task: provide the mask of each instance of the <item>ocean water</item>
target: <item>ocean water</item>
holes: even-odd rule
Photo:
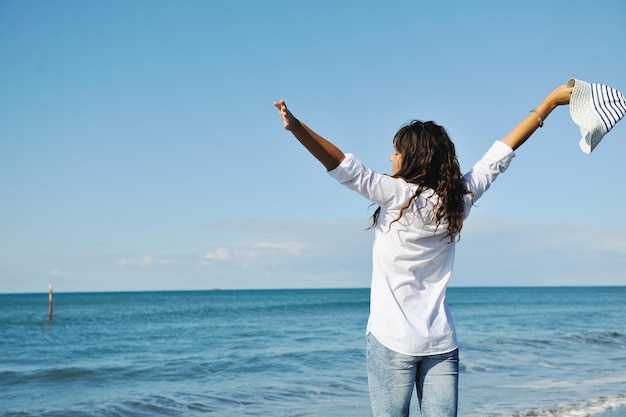
[[[270,416],[274,417],[309,416],[351,417],[371,416],[364,354],[369,295],[368,289],[217,291],[118,293],[57,293],[54,299],[54,319],[48,320],[48,294],[0,294],[0,416]],[[626,416],[626,287],[579,288],[450,288],[448,297],[458,331],[461,363],[459,416]],[[411,416],[420,415],[415,401]]]

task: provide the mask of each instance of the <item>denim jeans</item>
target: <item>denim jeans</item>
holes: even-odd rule
[[[367,359],[368,379],[372,408],[374,417],[408,417],[410,404],[414,387],[417,391],[417,395],[422,417],[457,417],[459,363],[458,349],[448,353],[428,356],[409,356],[394,351],[383,346],[372,334],[367,334]]]

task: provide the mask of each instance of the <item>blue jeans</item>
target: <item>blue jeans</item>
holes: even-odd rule
[[[408,417],[414,386],[417,391],[417,395],[422,417],[457,417],[459,363],[458,349],[448,353],[428,356],[409,356],[394,351],[383,346],[372,334],[367,334],[367,357],[368,379],[371,403],[374,417]]]

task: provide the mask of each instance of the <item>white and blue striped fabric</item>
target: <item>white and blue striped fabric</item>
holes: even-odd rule
[[[617,90],[604,84],[590,83],[573,78],[568,81],[568,86],[574,87],[570,101],[570,113],[573,121],[579,126],[581,134],[579,145],[582,151],[588,154],[592,152],[602,139],[626,114],[626,100],[623,94]]]
[[[603,123],[607,133],[615,126],[617,122],[626,115],[626,100],[622,94],[622,93],[615,89],[602,84],[591,83],[591,93],[594,107]]]

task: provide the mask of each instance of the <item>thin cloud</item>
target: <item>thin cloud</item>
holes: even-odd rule
[[[143,268],[157,266],[171,266],[176,264],[176,260],[165,258],[158,258],[151,256],[144,256],[132,258],[122,258],[117,260],[117,265],[124,268],[127,267],[138,267]]]
[[[215,251],[206,253],[203,257],[204,259],[211,260],[222,260],[229,259],[231,256],[228,250],[222,249],[220,248]]]
[[[306,248],[311,245],[306,242],[294,240],[290,241],[268,241],[270,240],[256,243],[253,246],[254,249],[262,250],[264,252],[275,252],[298,256],[304,253]]]
[[[366,287],[370,285],[373,232],[365,231],[363,220],[342,221],[270,221],[221,224],[212,229],[211,238],[202,243],[171,242],[171,246],[190,247],[186,253],[167,253],[112,257],[108,254],[96,254],[50,258],[0,259],[4,273],[0,280],[0,290],[5,292],[36,291],[47,288],[47,282],[18,280],[12,271],[26,271],[35,277],[42,269],[51,275],[58,274],[58,290],[63,291],[186,290],[215,288],[236,289],[309,288]],[[491,286],[626,285],[626,228],[593,226],[569,222],[531,222],[505,218],[476,212],[465,226],[457,251],[457,256],[451,286]]]
[[[476,214],[464,228],[461,241],[457,249],[457,257],[453,282],[457,285],[532,286],[536,285],[567,286],[606,285],[626,285],[626,228],[588,225],[574,222],[532,222],[509,219],[486,214]]]

